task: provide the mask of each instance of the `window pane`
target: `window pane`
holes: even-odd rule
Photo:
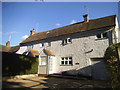
[[[65,44],[67,44],[67,39],[65,39]]]
[[[64,58],[61,59],[64,60]]]
[[[69,60],[72,60],[72,57],[69,57]]]
[[[71,42],[71,40],[72,39],[68,38],[68,42]]]
[[[68,64],[68,61],[65,61],[65,64]]]
[[[69,61],[69,65],[72,65],[72,61]]]
[[[107,36],[107,32],[103,33],[103,38],[106,38]]]
[[[68,60],[68,57],[66,57],[65,60]]]
[[[44,43],[42,43],[42,48],[44,45]]]
[[[47,65],[47,57],[41,57],[41,65]]]
[[[62,66],[64,63],[64,61],[61,61]]]
[[[101,38],[101,34],[99,34],[98,33],[97,38]]]

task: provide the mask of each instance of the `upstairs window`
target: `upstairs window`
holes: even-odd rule
[[[72,61],[72,57],[62,57],[61,60],[61,65],[72,65],[73,64]]]
[[[101,34],[99,34],[98,33],[97,38],[101,38]]]
[[[97,39],[107,38],[108,36],[107,37],[107,32],[99,34],[96,35]]]
[[[72,42],[71,38],[67,38],[63,40],[62,44],[65,45],[69,43],[73,43]]]
[[[40,47],[44,47],[44,43],[40,43]]]
[[[33,49],[33,45],[29,45],[28,47],[27,45],[27,50]]]
[[[48,41],[47,46],[51,46],[51,42],[49,42]]]
[[[106,32],[102,34],[103,36],[103,38],[107,38],[107,32]]]

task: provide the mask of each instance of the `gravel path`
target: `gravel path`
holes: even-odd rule
[[[17,79],[8,79],[2,82],[2,87],[5,88],[24,88],[28,89],[37,88],[104,88],[105,86],[105,81],[93,80],[83,79],[85,80],[69,79],[64,78],[48,77],[42,77],[38,76],[40,77],[25,78]]]

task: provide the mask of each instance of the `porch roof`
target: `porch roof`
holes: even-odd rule
[[[40,53],[36,50],[31,49],[32,50],[28,51],[32,53],[32,55],[40,55]]]
[[[54,54],[51,50],[45,49],[43,49],[44,53],[48,55],[49,56],[55,56],[55,52]]]

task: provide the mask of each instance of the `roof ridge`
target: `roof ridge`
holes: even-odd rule
[[[28,38],[21,42],[22,43],[26,43],[35,41],[48,38],[59,36],[68,34],[72,34],[73,33],[86,31],[95,29],[100,28],[106,27],[109,26],[115,26],[115,16],[117,15],[111,15],[113,16],[108,16],[95,19],[91,19],[89,22],[85,22],[83,21],[72,24],[57,28],[50,30],[45,31],[36,33],[35,34],[28,37]],[[51,33],[46,33],[49,32]]]
[[[77,24],[84,23],[84,21],[80,21],[82,22],[77,22],[73,24],[68,25],[57,28],[53,29],[40,32],[37,32],[33,35],[38,34],[44,32],[52,31],[53,30],[61,28],[66,27]],[[117,15],[109,15],[111,16],[107,16],[94,19],[90,19],[90,21],[97,20],[109,17],[115,16]]]

